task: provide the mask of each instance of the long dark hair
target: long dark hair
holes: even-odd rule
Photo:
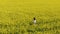
[[[36,20],[35,16],[33,19]]]

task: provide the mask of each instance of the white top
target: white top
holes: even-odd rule
[[[36,22],[36,20],[34,20],[34,25]]]

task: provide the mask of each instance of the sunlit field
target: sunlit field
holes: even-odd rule
[[[0,0],[0,34],[60,34],[60,0]],[[33,22],[33,17],[35,17],[37,21],[35,25]]]

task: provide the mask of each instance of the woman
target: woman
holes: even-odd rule
[[[34,16],[33,21],[35,25],[36,23],[36,18]]]

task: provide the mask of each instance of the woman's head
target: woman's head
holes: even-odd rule
[[[34,19],[35,20],[36,20],[35,16]]]

